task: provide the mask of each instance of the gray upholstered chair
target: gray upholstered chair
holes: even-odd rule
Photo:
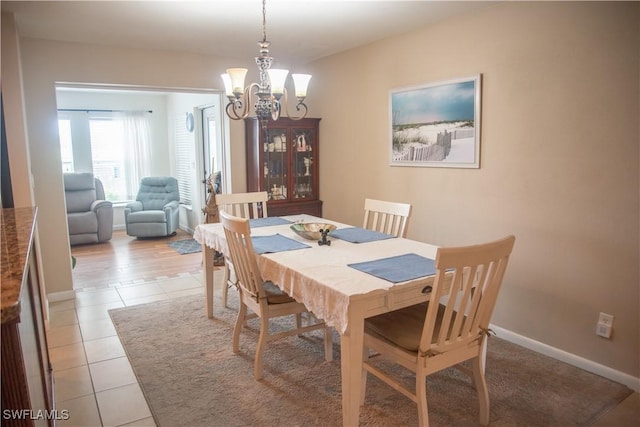
[[[102,183],[91,173],[64,173],[64,182],[65,196],[70,245],[74,245],[109,241],[112,237],[113,225],[113,207],[111,202],[106,200]]]
[[[127,235],[137,237],[151,237],[168,236],[174,234],[179,224],[179,203],[180,199],[177,179],[170,177],[143,177],[140,186],[135,202],[128,203],[124,210],[124,216]]]

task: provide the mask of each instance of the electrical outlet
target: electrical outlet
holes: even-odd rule
[[[614,316],[606,313],[600,312],[598,322],[599,323],[612,327],[613,325]]]
[[[612,333],[614,316],[600,312],[598,322],[596,328],[596,335],[609,339]]]
[[[605,325],[601,323],[598,323],[596,329],[596,335],[609,339],[611,337],[612,329],[610,326]]]

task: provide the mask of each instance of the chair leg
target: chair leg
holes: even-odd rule
[[[474,384],[479,397],[479,405],[480,425],[489,425],[489,420],[490,408],[488,390],[484,373],[484,369],[482,355],[480,355],[471,360]]]
[[[330,362],[333,360],[333,341],[332,328],[328,326],[324,326],[324,343],[325,357],[325,361]]]
[[[254,365],[254,376],[256,380],[262,379],[262,362],[264,350],[266,344],[268,340],[269,334],[269,320],[266,316],[260,317],[260,331],[259,338],[256,350]]]
[[[228,308],[228,303],[227,305],[228,297],[228,293],[230,274],[229,263],[225,261],[225,271],[223,283],[222,295],[222,299],[223,307]]]
[[[428,427],[429,425],[428,415],[427,392],[426,388],[427,386],[426,377],[416,372],[416,398],[418,413],[419,422],[419,426],[424,427]]]
[[[298,313],[295,315],[296,319],[296,328],[299,329],[302,327],[302,317],[301,313]]]
[[[361,407],[365,402],[366,388],[367,383],[368,371],[365,369],[364,364],[368,362],[369,356],[369,350],[366,346],[363,346],[363,351],[362,355],[363,365],[361,372],[361,381],[360,388],[361,386],[360,403]]]
[[[240,299],[239,309],[234,328],[233,337],[233,352],[237,354],[239,351],[239,338],[242,328],[246,321],[247,306]]]

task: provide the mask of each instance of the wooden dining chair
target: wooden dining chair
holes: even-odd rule
[[[380,232],[400,237],[406,237],[408,222],[411,212],[411,204],[393,202],[370,199],[365,199],[365,211],[363,228]]]
[[[268,210],[267,206],[268,194],[265,190],[264,192],[233,193],[223,194],[216,194],[216,204],[224,211],[234,216],[242,218],[262,218],[268,216]]]
[[[480,424],[485,425],[489,423],[489,399],[484,370],[484,350],[489,332],[489,324],[508,261],[514,245],[515,237],[509,236],[504,239],[489,243],[464,247],[439,248],[435,259],[436,275],[432,285],[428,283],[422,292],[430,294],[429,301],[373,317],[365,320],[364,357],[362,376],[363,404],[367,373],[371,373],[418,404],[419,426],[428,426],[428,412],[426,376],[454,365],[472,377],[478,395]],[[369,357],[370,350],[414,372],[415,376],[415,390],[409,389],[396,378],[373,363],[375,356]],[[468,359],[471,363],[471,370],[458,364]]]
[[[268,192],[250,192],[246,193],[215,194],[215,200],[219,209],[231,215],[242,218],[263,218],[268,216],[268,209],[267,205],[268,197]],[[237,279],[234,272],[232,262],[227,258],[225,258],[225,269],[224,282],[222,297],[223,306],[228,308],[228,289],[237,287]]]
[[[324,348],[326,361],[332,361],[332,333],[330,328],[322,321],[317,320],[307,309],[305,305],[298,302],[281,290],[272,281],[265,281],[258,266],[252,242],[249,220],[232,216],[222,211],[220,215],[231,258],[237,275],[240,298],[240,304],[233,335],[233,353],[239,353],[239,337],[242,329],[250,315],[248,308],[260,318],[260,333],[254,363],[254,379],[262,379],[262,358],[266,342],[319,329],[324,329]],[[272,334],[269,329],[270,319],[290,315],[296,315],[296,327],[291,329]],[[299,320],[302,313],[310,313],[307,326],[303,326]],[[312,317],[316,323],[310,322]]]

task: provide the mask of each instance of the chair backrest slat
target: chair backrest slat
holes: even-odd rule
[[[268,192],[251,192],[247,193],[215,194],[216,204],[220,207],[222,211],[226,212],[233,216],[241,218],[262,218],[268,216],[268,210],[267,206],[268,196]]]
[[[220,216],[230,254],[229,255],[233,264],[236,274],[239,280],[238,284],[244,291],[258,298],[264,296],[263,290],[263,279],[259,268],[257,264],[256,255],[252,244],[250,227],[248,218],[243,218],[235,217],[223,211]]]
[[[380,232],[400,237],[406,237],[408,221],[411,213],[411,204],[400,203],[370,199],[365,199],[365,213],[364,217],[363,228]]]
[[[436,274],[431,294],[420,344],[420,349],[423,354],[443,353],[457,347],[467,345],[480,338],[481,333],[486,333],[508,262],[515,240],[515,236],[509,236],[498,241],[479,245],[451,248],[439,248],[435,260]],[[438,316],[440,316],[440,330],[436,337],[434,331]],[[444,312],[439,308],[439,303],[444,306]]]

